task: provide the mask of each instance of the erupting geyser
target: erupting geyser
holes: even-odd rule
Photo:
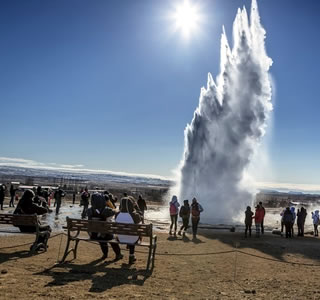
[[[233,48],[230,49],[224,29],[221,38],[221,70],[216,83],[209,72],[208,77],[207,88],[202,88],[200,96],[199,105],[195,111],[191,124],[188,124],[185,130],[185,148],[180,170],[179,200],[187,199],[191,200],[194,196],[202,203],[205,210],[201,216],[201,220],[208,223],[229,222],[252,201],[253,195],[244,183],[244,175],[265,131],[267,120],[272,109],[271,98],[271,86],[268,71],[272,63],[271,59],[267,56],[264,43],[265,31],[261,25],[256,0],[252,0],[250,23],[245,8],[239,9],[233,24]]]

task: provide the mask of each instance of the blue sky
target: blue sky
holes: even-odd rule
[[[183,152],[183,132],[186,125],[191,120],[198,101],[201,86],[206,85],[207,73],[218,74],[221,29],[224,24],[230,40],[232,24],[237,8],[244,5],[249,9],[250,1],[230,0],[194,1],[204,16],[200,31],[194,34],[187,40],[179,32],[172,32],[173,21],[168,18],[178,0],[110,0],[106,1],[60,0],[1,0],[0,5],[0,126],[1,130],[0,147],[0,156],[25,159],[48,163],[84,165],[86,168],[172,176],[171,172],[178,164]],[[319,33],[320,23],[320,2],[316,0],[259,0],[258,4],[262,21],[267,33],[266,45],[268,54],[274,61],[271,71],[276,86],[276,96],[274,100],[273,131],[268,145],[270,161],[273,172],[260,175],[259,180],[264,181],[320,184],[320,167],[318,131],[320,127],[319,109],[320,47]]]

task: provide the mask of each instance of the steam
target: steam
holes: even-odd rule
[[[268,118],[272,109],[271,98],[271,85],[268,72],[273,61],[266,54],[264,42],[265,36],[265,31],[261,25],[256,0],[252,0],[250,22],[245,8],[238,10],[233,26],[233,49],[230,48],[224,28],[221,39],[221,70],[215,82],[210,73],[208,75],[207,88],[201,87],[199,105],[195,111],[191,124],[188,124],[185,130],[185,145],[183,158],[180,169],[179,200],[197,198],[204,208],[201,219],[205,222],[231,222],[233,216],[252,202],[253,192],[246,185],[248,179],[247,170],[251,160],[258,148],[261,138],[265,133]]]

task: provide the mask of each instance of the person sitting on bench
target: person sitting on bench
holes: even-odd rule
[[[118,214],[116,218],[116,222],[123,223],[133,224],[137,224],[141,222],[142,220],[142,213],[139,208],[135,200],[132,196],[126,196],[121,199],[119,209],[120,213]],[[134,236],[118,235],[118,238],[121,243],[127,243],[127,247],[129,248],[129,264],[133,264],[136,260],[134,253],[135,253],[135,246],[134,244],[141,238],[138,236]]]
[[[28,189],[24,193],[19,201],[17,206],[14,212],[14,214],[23,215],[30,215],[34,214],[41,215],[45,214],[48,212],[47,208],[40,206],[39,206],[33,202],[35,195],[33,191]],[[39,230],[42,231],[46,231],[49,233],[45,236],[39,236],[39,239],[34,242],[38,244],[40,243],[47,244],[47,240],[49,239],[51,231],[52,231],[50,226],[49,225],[39,224]],[[32,233],[32,232],[36,232],[36,227],[34,226],[18,226],[21,232]]]
[[[95,192],[91,198],[91,206],[87,212],[88,216],[88,220],[93,220],[110,221],[116,213],[115,210],[107,206],[107,202],[105,196],[98,192]],[[93,232],[89,232],[90,239],[95,240],[113,240],[113,234],[102,234]],[[121,254],[121,250],[118,244],[110,242],[112,248],[116,255],[115,260],[119,260],[123,258],[123,255]],[[108,242],[99,242],[99,244],[103,254],[102,259],[108,258]]]

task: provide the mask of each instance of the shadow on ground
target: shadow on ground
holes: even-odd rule
[[[114,262],[112,261],[107,262],[99,259],[86,264],[79,265],[68,262],[63,264],[59,264],[40,272],[32,274],[52,277],[53,280],[45,286],[62,286],[74,282],[80,282],[86,280],[91,280],[92,284],[88,291],[100,293],[117,286],[120,286],[126,284],[131,284],[141,286],[143,285],[146,279],[152,275],[152,268],[148,273],[144,270],[138,270],[133,266],[123,263],[120,268],[107,267]]]
[[[310,236],[287,238],[269,233],[265,234],[258,238],[257,238],[253,232],[252,237],[244,238],[244,232],[226,232],[207,230],[201,230],[200,237],[203,236],[210,239],[215,239],[234,248],[250,253],[250,248],[261,252],[261,255],[265,254],[270,256],[275,259],[282,261],[295,261],[290,260],[290,256],[296,255],[313,260],[315,260],[320,264],[320,254],[319,250],[320,246],[320,239]]]

